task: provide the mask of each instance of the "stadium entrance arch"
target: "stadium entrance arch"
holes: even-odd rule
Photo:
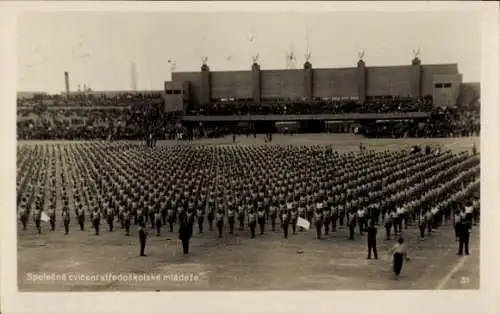
[[[296,121],[279,121],[275,123],[276,131],[280,133],[288,134],[292,134],[297,133],[300,131],[300,122]]]
[[[353,133],[356,126],[356,125],[355,121],[345,121],[327,120],[329,121],[325,121],[325,132],[330,133]]]

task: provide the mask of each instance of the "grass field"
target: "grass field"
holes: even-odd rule
[[[176,233],[169,234],[163,229],[162,236],[156,237],[151,229],[146,250],[147,257],[139,257],[139,251],[137,231],[133,229],[131,237],[125,237],[122,230],[118,229],[111,233],[103,229],[101,236],[94,236],[89,225],[84,232],[76,229],[76,222],[73,218],[69,236],[64,236],[60,217],[55,232],[50,232],[48,226],[44,225],[42,235],[36,234],[31,222],[27,231],[18,230],[18,277],[19,289],[23,291],[102,291],[125,290],[286,290],[308,289],[341,290],[406,289],[479,289],[479,227],[473,227],[470,246],[472,255],[465,257],[455,256],[457,247],[451,226],[445,225],[423,241],[418,240],[416,226],[410,226],[405,232],[412,260],[404,265],[402,277],[398,280],[392,280],[388,249],[393,245],[393,241],[385,241],[380,227],[378,244],[379,260],[367,260],[366,239],[358,235],[353,241],[347,239],[347,230],[341,229],[324,240],[316,240],[314,231],[296,233],[285,240],[280,232],[273,233],[268,229],[265,235],[250,239],[248,230],[218,239],[213,231],[198,235],[196,231],[191,243],[191,254],[187,256],[182,255]],[[479,138],[425,139],[365,139],[344,135],[296,135],[292,136],[274,136],[272,144],[311,145],[332,144],[338,151],[358,151],[360,141],[369,149],[400,149],[414,145],[437,145],[454,150],[470,150],[473,142],[479,147]],[[84,280],[45,280],[33,281],[30,273],[44,274],[83,273],[87,274],[128,273],[142,274],[149,273],[196,275],[196,280],[180,281],[172,277],[146,281],[102,280],[91,278]],[[160,142],[159,145],[252,145],[265,143],[262,135],[256,138],[237,137],[237,144],[232,144],[232,138],[202,140],[193,142]],[[30,145],[41,142],[19,142],[19,145]],[[64,144],[69,142],[43,142]]]

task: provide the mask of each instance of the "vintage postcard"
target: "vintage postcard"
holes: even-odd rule
[[[498,81],[498,37],[498,14],[495,3],[363,3],[363,9],[354,3],[149,3],[145,2],[52,3],[5,4],[12,41],[11,59],[5,76],[11,83],[2,121],[12,152],[4,173],[3,245],[5,250],[2,272],[5,313],[153,311],[167,305],[174,312],[252,311],[306,312],[327,309],[339,313],[375,309],[463,313],[494,313],[496,283],[489,283],[499,272],[490,269],[498,260],[498,213],[494,213],[498,188],[498,88],[487,90]],[[386,296],[377,292],[430,291],[412,302],[412,294]],[[133,292],[138,294],[103,294],[113,292]],[[237,297],[227,291],[240,291]]]

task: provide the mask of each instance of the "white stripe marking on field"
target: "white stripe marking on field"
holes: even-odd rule
[[[463,266],[466,263],[464,262],[468,259],[466,257],[462,257],[455,265],[451,270],[439,283],[436,287],[435,290],[442,290],[447,283],[449,282],[453,275],[457,273]]]

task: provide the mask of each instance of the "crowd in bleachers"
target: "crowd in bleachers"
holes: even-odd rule
[[[187,129],[173,116],[165,114],[163,97],[160,92],[143,93],[91,94],[84,93],[67,95],[36,95],[31,98],[18,98],[17,139],[126,139],[133,140],[144,139],[149,133],[160,139],[175,139],[180,134],[184,134],[184,139],[191,139],[203,137],[217,137],[226,135],[235,131],[224,127],[208,128],[202,125]],[[230,115],[271,114],[378,113],[401,112],[432,112],[431,118],[418,128],[425,128],[424,132],[419,130],[414,123],[403,126],[410,129],[400,133],[409,136],[467,136],[479,134],[479,106],[471,108],[437,108],[433,106],[431,98],[426,97],[414,102],[409,99],[401,99],[397,98],[369,100],[362,102],[357,101],[329,100],[315,101],[311,103],[291,102],[259,105],[241,102],[224,101],[202,106],[197,110],[192,110],[187,114],[196,115]],[[381,136],[395,136],[386,132],[388,125],[372,129]],[[258,134],[260,130],[250,130]]]
[[[471,110],[465,110],[457,107],[449,108],[437,108],[434,110],[432,118],[435,122],[436,129],[444,130],[442,131],[448,133],[443,136],[473,136],[471,135],[479,136],[480,128],[480,111],[478,107]]]
[[[379,123],[364,124],[359,132],[368,137],[378,137],[382,138],[393,137],[456,137],[479,136],[480,130],[480,116],[479,111],[464,111],[459,108],[453,107],[438,107],[430,111],[431,115],[427,120],[421,121],[408,119],[404,120],[390,120]]]
[[[151,93],[97,94],[88,94],[82,93],[69,95],[36,95],[31,98],[18,98],[18,112],[17,131],[19,139],[104,139],[112,137],[126,139],[141,139],[153,129],[169,127],[168,123],[164,123],[163,99],[160,93],[152,92]]]
[[[88,93],[81,92],[68,95],[62,94],[36,94],[30,98],[17,98],[17,104],[18,108],[31,108],[42,105],[48,107],[124,107],[136,105],[147,105],[153,102],[160,102],[162,98],[161,92],[133,92],[97,93],[88,92]]]
[[[432,109],[432,100],[428,98],[422,98],[416,102],[410,99],[391,98],[389,99],[381,99],[361,101],[343,100],[319,100],[311,102],[293,102],[293,101],[262,104],[232,101],[222,101],[201,105],[200,108],[190,110],[189,114],[198,115],[244,115],[287,114],[291,115],[296,114],[335,114],[358,113],[377,113],[400,112],[425,112]]]

